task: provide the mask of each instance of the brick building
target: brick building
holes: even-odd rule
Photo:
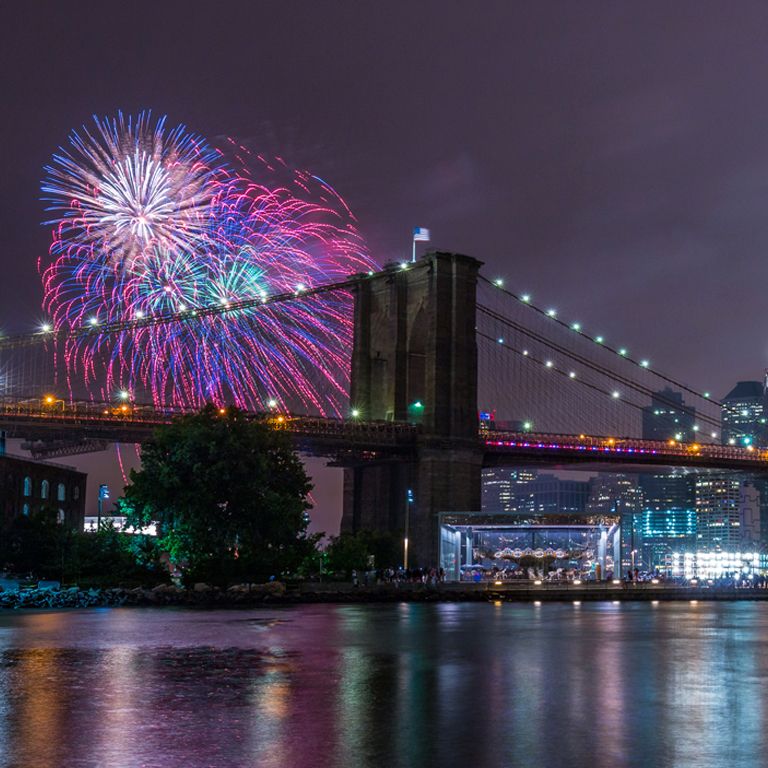
[[[60,523],[83,531],[87,475],[65,465],[28,459],[0,453],[0,522],[4,527],[16,516],[34,514],[48,510]]]

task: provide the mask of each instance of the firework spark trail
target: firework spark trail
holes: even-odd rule
[[[96,120],[96,131],[72,132],[69,149],[55,155],[42,187],[55,218],[49,259],[39,264],[45,294],[44,306],[55,328],[72,328],[168,313],[189,312],[249,299],[262,300],[273,294],[296,292],[375,268],[349,208],[330,184],[306,171],[289,169],[281,158],[273,162],[237,146],[238,170],[225,162],[223,154],[180,126],[168,132],[164,117],[153,126],[148,112],[136,117]],[[116,335],[72,338],[63,343],[68,382],[82,381],[93,397],[108,399],[119,388],[148,394],[156,405],[197,406],[207,401],[232,402],[247,408],[262,408],[271,398],[290,408],[339,416],[346,409],[348,366],[352,338],[351,297],[345,292],[186,322],[137,328]]]

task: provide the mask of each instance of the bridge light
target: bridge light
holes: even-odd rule
[[[504,341],[503,337],[499,337],[497,340],[497,341],[499,344],[503,344],[504,342]]]
[[[400,264],[400,268],[401,270],[405,270],[408,269],[408,263],[406,262],[401,262]]]
[[[644,368],[648,368],[650,364],[649,361],[644,359],[639,362],[640,366]]]
[[[752,445],[747,445],[746,449],[749,451],[754,451],[754,446]]]
[[[296,293],[300,293],[306,290],[306,285],[303,283],[298,283],[296,287]]]
[[[532,423],[529,421],[527,421],[523,423],[523,430],[526,431],[530,431],[532,428]]]
[[[226,414],[226,409],[224,408],[219,408],[218,411],[220,415],[222,415]]]
[[[494,284],[498,287],[503,287],[504,281],[503,283],[503,279],[499,278],[498,278],[494,280]]]
[[[372,271],[368,271],[368,276],[373,276],[374,272]]]
[[[421,401],[418,400],[414,402],[412,407],[419,409],[424,407]]]
[[[122,405],[120,409],[123,412],[127,412],[128,410],[128,406],[126,405]]]
[[[138,319],[142,319],[144,316],[144,312],[141,310],[137,310],[135,313],[135,318]]]
[[[710,397],[710,393],[708,392],[704,392],[703,395],[704,398],[709,399]]]
[[[623,348],[621,348],[618,350],[618,354],[621,356],[626,356],[628,353],[627,349]]]
[[[529,351],[526,349],[527,350],[523,350],[522,353],[523,356],[527,356],[529,355]]]
[[[583,433],[579,435],[579,439],[585,439],[585,433],[584,435]]]
[[[594,340],[596,343],[601,344],[604,342],[604,337],[602,336],[596,336]]]
[[[694,432],[696,432],[700,429],[698,425],[694,425],[692,428]]]
[[[187,308],[185,304],[184,303],[180,303],[178,306],[178,310],[182,312],[186,311]]]
[[[545,364],[546,367],[548,368],[552,368],[553,366],[553,362],[549,360],[547,360]]]
[[[735,445],[735,441],[736,442],[734,438],[729,438],[728,443],[730,445]]]
[[[99,322],[97,317],[91,317],[88,322],[91,326],[95,326],[98,325]]]
[[[276,418],[278,423],[284,423],[285,419],[282,415],[281,415]]]
[[[351,414],[352,418],[358,418],[360,415],[360,411],[357,409],[355,408],[351,410]]]
[[[52,326],[48,323],[43,323],[41,326],[41,331],[45,333],[49,332],[52,330]]]
[[[525,294],[521,295],[520,300],[525,303],[529,303],[531,300],[531,296],[528,294]]]
[[[711,436],[712,438],[716,438],[717,437],[717,433],[713,431],[712,433],[711,431]]]
[[[669,445],[674,446],[675,444],[675,440],[673,439],[671,439],[668,441]]]
[[[752,440],[753,439],[749,436],[744,436],[742,440],[744,444],[748,446],[751,444]]]
[[[616,391],[614,391],[612,392],[612,396],[614,399],[618,399],[620,396],[620,392]]]
[[[267,403],[268,408],[272,409],[276,408],[278,404],[276,400],[274,399],[269,399]]]
[[[570,371],[572,372],[569,372],[569,378],[573,379],[576,377],[576,373],[574,371]]]
[[[45,395],[44,402],[47,404],[52,404],[55,402],[55,398],[51,395],[47,395],[46,397]]]
[[[571,325],[571,329],[578,332],[581,330],[581,324],[577,322],[576,322]]]
[[[130,395],[130,393],[126,390],[120,390],[119,395],[120,399],[125,400],[129,399]]]
[[[557,313],[558,312],[554,309],[548,309],[546,313],[549,317],[554,318],[556,317]]]
[[[675,439],[678,441],[682,441],[682,437],[683,437],[682,433],[676,433],[675,435]]]
[[[610,446],[611,446],[615,445],[616,442],[614,438],[610,438],[607,440],[607,444]]]

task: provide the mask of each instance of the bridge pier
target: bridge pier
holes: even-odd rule
[[[351,406],[365,420],[407,421],[421,425],[421,434],[415,456],[398,463],[361,464],[346,469],[342,531],[385,531],[404,538],[408,516],[409,565],[425,567],[438,565],[438,512],[476,510],[480,508],[482,451],[477,440],[477,386],[476,297],[477,275],[482,262],[460,254],[432,251],[405,268],[393,264],[371,277],[362,275],[352,290],[355,296],[354,335],[350,394]]]

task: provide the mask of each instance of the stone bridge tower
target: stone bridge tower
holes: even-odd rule
[[[345,468],[343,531],[373,530],[391,532],[401,539],[407,531],[409,542],[409,567],[438,565],[438,512],[476,510],[480,508],[482,453],[477,438],[476,284],[481,262],[464,255],[433,251],[405,268],[394,264],[372,277],[362,276],[353,289],[355,299],[350,401],[362,419],[413,422],[421,425],[421,434],[414,459],[373,462]]]

